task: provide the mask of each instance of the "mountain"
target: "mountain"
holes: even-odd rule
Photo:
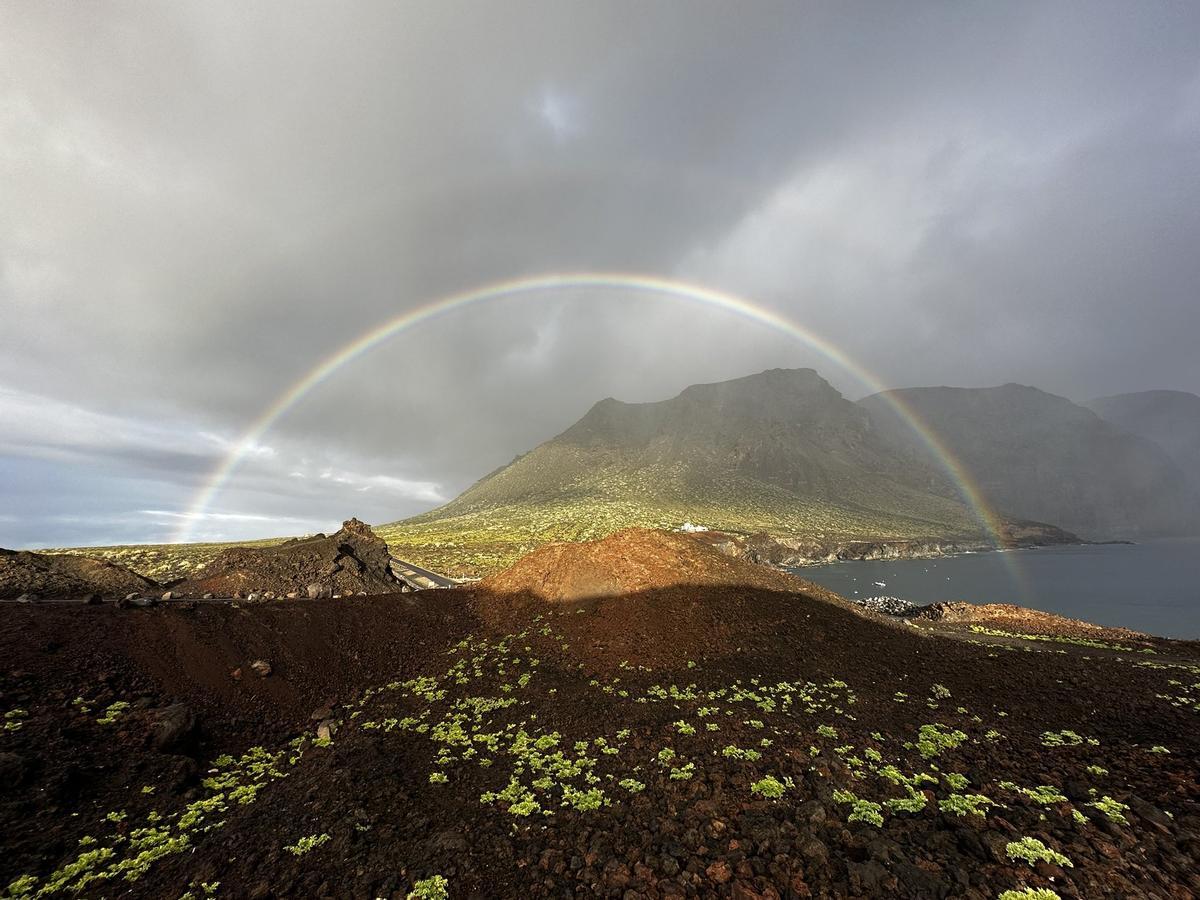
[[[898,417],[891,402],[897,401],[915,412],[965,466],[990,504],[1004,515],[1050,522],[1090,539],[1121,539],[1198,533],[1200,502],[1186,475],[1160,446],[1100,418],[1091,410],[1032,387],[1010,384],[999,387],[979,389],[941,387],[905,389],[865,398],[858,405],[869,414],[878,432],[902,457],[916,464],[929,461],[929,454]]]
[[[1100,398],[1084,404],[1102,418],[1130,433],[1157,443],[1189,477],[1194,488],[1200,491],[1200,397],[1190,393],[1178,391],[1155,390]]]
[[[849,401],[812,369],[770,371],[722,383],[690,386],[672,399],[644,404],[603,399],[569,429],[481,480],[449,504],[419,517],[377,529],[391,543],[437,548],[461,564],[469,546],[469,567],[485,572],[547,541],[597,538],[629,526],[677,526],[686,521],[746,533],[766,530],[776,536],[825,540],[981,537],[979,525],[953,492],[933,461],[900,457],[878,434],[867,410]]]

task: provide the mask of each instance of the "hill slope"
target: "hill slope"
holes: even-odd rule
[[[1132,435],[1068,400],[1030,387],[1011,384],[995,388],[973,389],[943,387],[906,389],[888,392],[916,411],[974,476],[987,500],[1004,515],[1051,522],[1090,539],[1140,538],[1197,532],[1200,506],[1187,478],[1160,447],[1138,436]],[[860,400],[860,405],[898,453],[916,461],[928,460],[928,450],[914,442],[882,394]]]
[[[1100,398],[1083,404],[1102,418],[1130,433],[1154,442],[1161,447],[1190,479],[1193,487],[1200,489],[1200,396],[1182,391],[1154,390]]]
[[[571,428],[478,482],[452,502],[432,512],[377,529],[392,544],[460,550],[469,544],[478,570],[489,570],[546,541],[597,538],[628,526],[676,526],[687,520],[726,530],[826,539],[897,539],[978,535],[979,528],[930,460],[900,460],[877,436],[870,416],[809,369],[771,371],[723,383],[691,386],[669,401],[635,404],[603,399]]]
[[[674,557],[635,535],[618,549],[656,587],[573,602],[532,597],[527,574],[545,569],[533,559],[502,578],[520,594],[460,588],[419,595],[146,608],[0,605],[0,694],[7,699],[0,766],[0,883],[4,897],[259,898],[662,898],[994,898],[1029,886],[1067,898],[1192,897],[1200,890],[1200,745],[1197,650],[1188,644],[1147,639],[1143,656],[1101,645],[1024,640],[1012,635],[901,625],[844,608],[796,580],[788,591],[735,583],[761,576],[746,566],[729,583],[712,559],[698,558],[711,583],[697,585],[690,547]],[[608,543],[568,547],[571,568],[602,569],[616,549]],[[251,660],[270,661],[269,675],[251,674]]]

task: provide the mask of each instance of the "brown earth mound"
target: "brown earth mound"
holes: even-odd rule
[[[596,541],[552,544],[531,553],[506,570],[484,580],[480,586],[493,594],[527,594],[553,602],[566,602],[599,597],[607,597],[681,585],[738,586],[783,591],[816,591],[815,586],[793,576],[725,555],[708,537],[632,527]]]
[[[1061,637],[1108,640],[1135,640],[1147,638],[1145,634],[1125,628],[1103,626],[1042,611],[1009,604],[975,604],[964,602],[936,603],[923,608],[918,617],[950,624],[975,625],[1004,631]]]
[[[135,592],[152,592],[159,587],[156,583],[110,561],[80,556],[46,554],[23,551],[13,551],[0,548],[0,599],[12,599],[24,595],[30,595],[42,599],[62,599],[92,594],[103,596],[121,596]]]
[[[277,546],[262,548],[233,548],[222,553],[193,577],[173,586],[172,590],[184,596],[198,596],[209,593],[219,596],[247,595],[252,592],[269,593],[283,596],[293,592],[305,596],[320,596],[398,592],[402,586],[389,569],[390,556],[386,543],[365,524],[352,517],[334,534],[293,540]]]

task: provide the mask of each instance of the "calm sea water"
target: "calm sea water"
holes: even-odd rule
[[[930,560],[852,561],[794,570],[801,576],[848,597],[893,596],[919,603],[957,600],[1014,603],[1100,624],[1126,627],[1166,637],[1200,639],[1200,540],[1151,542],[1135,545],[1103,545],[971,554]]]

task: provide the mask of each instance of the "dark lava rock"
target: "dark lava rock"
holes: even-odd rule
[[[194,712],[185,703],[176,703],[164,708],[158,714],[152,730],[151,746],[160,752],[176,752],[188,745],[195,736],[198,723]]]

